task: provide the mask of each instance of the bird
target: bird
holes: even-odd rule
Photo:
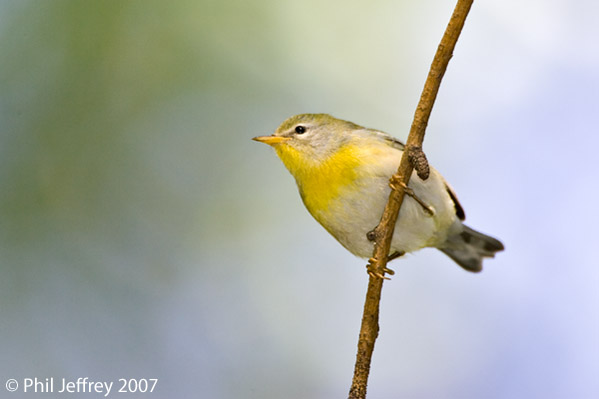
[[[309,213],[347,250],[358,257],[365,258],[372,256],[374,245],[369,234],[379,222],[390,193],[390,177],[397,171],[405,146],[401,141],[382,131],[368,128],[325,114],[300,114],[287,118],[272,135],[254,137],[253,140],[270,145],[295,180],[302,200]],[[438,171],[431,166],[427,176],[419,176],[415,170],[407,186],[407,194],[401,207],[391,241],[390,258],[409,253],[428,247],[437,248],[468,272],[481,272],[483,258],[492,258],[498,252],[504,250],[504,245],[497,239],[477,231],[464,224],[465,213],[453,189]]]

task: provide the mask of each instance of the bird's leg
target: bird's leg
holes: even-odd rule
[[[418,202],[429,215],[432,216],[434,215],[434,210],[415,194],[415,192],[403,182],[398,174],[393,174],[390,180],[389,186],[394,190],[399,191],[399,187],[401,187],[407,195],[411,197]]]
[[[371,277],[375,278],[379,278],[389,280],[391,279],[387,277],[383,274],[386,273],[393,275],[394,271],[385,267],[383,269],[383,273],[375,272],[374,267],[376,262],[376,258],[369,258],[368,263],[366,267],[367,268],[367,272]]]
[[[391,261],[400,257],[404,255],[406,253],[403,251],[396,251],[394,252],[388,256],[387,261],[387,262],[391,262]],[[393,273],[388,273],[391,274],[395,274]]]
[[[369,258],[367,266],[366,266],[368,274],[373,277],[375,277],[390,280],[390,278],[384,276],[379,273],[376,273],[373,269],[376,262],[376,258]],[[391,262],[391,261],[400,257],[406,253],[403,251],[395,251],[387,257],[387,262]],[[395,274],[394,270],[390,269],[391,268],[384,267],[383,272],[391,275]]]
[[[416,171],[418,176],[423,180],[428,179],[430,172],[429,165],[425,154],[420,146],[410,145],[407,148],[408,155],[408,159],[413,167]]]

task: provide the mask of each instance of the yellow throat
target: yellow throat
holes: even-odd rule
[[[294,177],[305,205],[313,215],[326,211],[331,201],[341,194],[344,188],[351,187],[359,177],[357,167],[360,163],[359,150],[357,146],[350,144],[345,145],[323,160],[314,160],[307,157],[301,152],[285,143],[273,146],[282,162]]]

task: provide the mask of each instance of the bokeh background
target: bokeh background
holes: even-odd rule
[[[325,112],[405,138],[432,57],[455,3],[424,1],[177,1],[1,0],[0,5],[0,369],[2,397],[38,397],[30,393],[4,391],[4,380],[48,377],[118,382],[118,378],[159,378],[153,398],[345,398],[350,385],[366,283],[365,262],[350,255],[307,214],[291,178],[271,149],[249,138],[272,132],[285,117],[302,112]],[[556,398],[599,398],[599,327],[598,196],[599,3],[592,1],[510,1],[475,2],[439,94],[424,143],[427,156],[457,190],[471,226],[501,238],[508,250],[486,263],[482,274],[467,274],[437,250],[425,249],[393,264],[397,274],[383,289],[380,336],[375,349],[368,398]]]

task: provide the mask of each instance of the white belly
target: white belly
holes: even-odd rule
[[[387,177],[369,177],[360,180],[345,190],[331,202],[326,212],[313,215],[342,245],[355,255],[365,258],[372,256],[373,244],[367,239],[366,234],[378,225],[390,192]],[[391,252],[411,252],[426,247],[435,247],[445,242],[449,229],[454,223],[458,222],[454,204],[447,192],[444,181],[435,169],[431,168],[430,177],[424,182],[414,173],[409,184],[417,196],[434,210],[434,215],[430,215],[422,206],[409,196],[405,196],[392,239]]]

